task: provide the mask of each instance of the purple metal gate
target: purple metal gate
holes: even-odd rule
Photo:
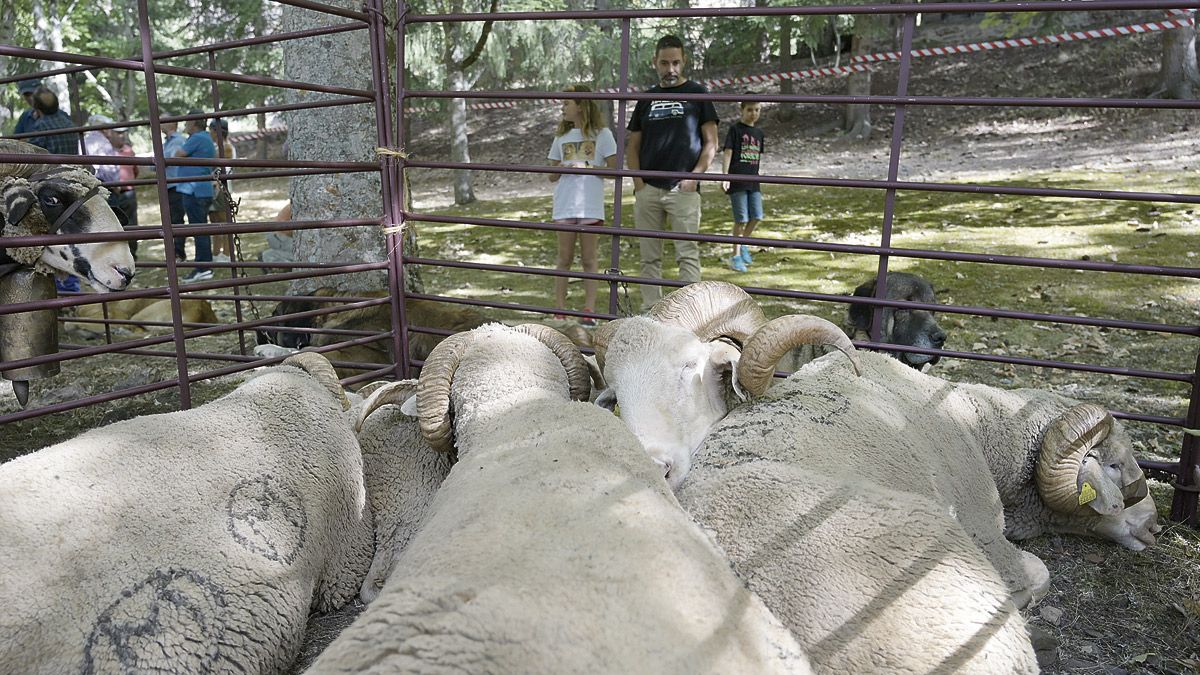
[[[442,215],[405,210],[405,172],[411,169],[460,169],[547,174],[692,178],[721,182],[728,175],[569,168],[514,164],[460,163],[406,159],[405,118],[414,101],[461,98],[481,100],[574,99],[617,100],[618,166],[623,166],[627,102],[668,97],[641,93],[630,85],[631,26],[634,21],[658,17],[695,18],[861,14],[897,16],[901,25],[897,89],[894,95],[672,94],[671,99],[891,106],[895,112],[886,179],[876,180],[762,175],[764,184],[870,189],[884,192],[882,236],[874,245],[639,231],[638,236],[874,256],[881,276],[893,257],[1047,269],[1066,269],[1198,279],[1196,268],[925,250],[892,246],[892,228],[897,190],[1198,204],[1200,195],[924,182],[899,179],[906,110],[916,106],[1010,106],[1060,108],[1199,109],[1200,102],[1150,99],[909,96],[916,16],[932,7],[918,4],[799,7],[751,7],[420,15],[398,1],[391,21],[384,0],[368,0],[359,12],[308,0],[278,0],[282,3],[345,20],[324,27],[155,53],[146,0],[138,0],[141,54],[128,58],[50,52],[0,44],[0,55],[72,63],[70,67],[0,79],[0,85],[30,78],[106,67],[141,72],[145,78],[150,118],[67,130],[73,132],[148,125],[155,146],[153,159],[46,155],[46,163],[153,165],[157,178],[110,185],[157,185],[161,224],[90,236],[0,237],[0,247],[111,240],[161,239],[167,252],[175,236],[225,235],[276,230],[382,226],[389,254],[387,262],[350,264],[229,262],[207,265],[230,271],[232,278],[180,286],[174,257],[166,255],[167,286],[98,296],[73,294],[43,302],[0,305],[0,315],[132,298],[169,297],[173,311],[172,335],[93,346],[67,345],[57,354],[0,363],[0,370],[116,352],[176,359],[178,374],[175,378],[0,416],[1,424],[178,386],[181,406],[191,406],[190,383],[277,362],[246,353],[244,332],[285,321],[390,303],[391,331],[332,331],[347,339],[321,350],[388,340],[394,354],[408,354],[408,331],[445,335],[446,330],[408,324],[405,309],[405,266],[438,265],[476,270],[600,280],[610,286],[607,313],[564,312],[608,320],[618,315],[618,289],[629,282],[679,287],[680,281],[646,279],[621,272],[622,200],[622,180],[616,180],[612,226],[598,227]],[[529,91],[410,91],[405,75],[406,34],[413,24],[496,21],[613,20],[620,24],[621,58],[617,92],[575,93]],[[242,167],[264,170],[221,176],[222,181],[341,172],[381,172],[382,218],[172,226],[166,205],[169,166]],[[374,104],[380,153],[379,162],[315,162],[280,160],[164,158],[161,139],[162,123],[323,107]],[[613,237],[608,271],[596,274],[416,257],[403,250],[400,228],[409,222],[450,222],[489,227],[599,233]],[[365,29],[370,45],[373,88],[364,90],[219,71],[215,55],[242,47]],[[1200,352],[1193,372],[1177,373],[958,351],[943,351],[887,345],[889,349],[975,360],[1190,383],[1190,405],[1182,417],[1116,411],[1122,418],[1181,428],[1185,433],[1177,462],[1142,462],[1152,474],[1175,484],[1172,518],[1196,525],[1200,469]],[[924,309],[950,313],[1198,337],[1200,326],[1132,321],[955,305],[933,305],[884,299],[884,282],[873,299],[771,288],[746,288],[766,297]],[[386,269],[391,298],[248,295],[250,288],[261,283]],[[1099,0],[1088,2],[939,3],[939,13],[1182,10],[1194,8],[1194,0]],[[162,74],[212,80],[212,114],[161,116],[155,80]],[[221,111],[216,81],[263,85],[330,95],[325,101]],[[233,303],[236,323],[184,325],[180,299],[199,298]],[[247,319],[243,312],[249,298],[256,300],[306,299],[330,306],[276,317]],[[235,331],[239,333],[240,354],[188,352],[186,339]],[[341,363],[365,371],[346,380],[347,385],[380,377],[404,377],[419,362],[404,358],[394,365]],[[418,299],[545,313],[564,310],[543,306],[467,300],[432,294],[408,294]],[[208,69],[171,66],[159,62],[195,53],[208,55]],[[188,373],[189,360],[221,361],[231,364],[201,373]],[[388,69],[388,30],[395,41],[395,74]],[[0,164],[29,160],[28,156],[0,154]],[[244,273],[261,268],[290,269],[251,277]],[[883,347],[877,333],[859,346]],[[130,322],[105,319],[104,327]]]

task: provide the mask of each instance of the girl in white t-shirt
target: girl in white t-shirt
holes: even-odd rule
[[[551,166],[616,168],[616,143],[596,100],[562,100],[562,116],[548,155]],[[604,225],[604,184],[599,176],[550,174],[549,180],[556,183],[553,202],[553,218],[556,223],[584,225]],[[581,264],[585,272],[598,272],[597,257],[598,235],[593,233],[559,232],[556,269],[565,271],[570,269],[574,258],[576,237],[579,239]],[[566,308],[568,277],[555,277],[555,307]],[[585,298],[584,311],[594,311],[597,288],[597,280],[584,279]],[[571,85],[565,92],[589,92],[586,85]],[[584,318],[580,322],[586,325],[594,325],[594,319]]]

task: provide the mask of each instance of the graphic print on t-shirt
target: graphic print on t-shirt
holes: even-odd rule
[[[563,142],[561,146],[562,152],[562,161],[564,165],[584,166],[594,162],[596,153],[596,143],[592,139],[578,142]]]
[[[741,137],[741,146],[740,161],[744,163],[756,165],[759,163],[761,156],[761,148],[760,141],[752,135],[744,132]]]
[[[653,101],[650,106],[647,116],[647,121],[652,121],[685,116],[685,111],[683,102],[677,101]]]

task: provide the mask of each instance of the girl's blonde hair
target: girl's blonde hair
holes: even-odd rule
[[[575,99],[579,109],[580,129],[585,138],[593,137],[602,129],[607,127],[607,121],[602,113],[601,108],[595,100],[587,99]],[[576,127],[573,123],[565,120],[560,120],[556,132],[556,136],[561,136]],[[589,92],[592,90],[585,84],[576,84],[565,87],[564,92]]]

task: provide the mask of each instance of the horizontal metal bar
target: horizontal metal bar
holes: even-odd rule
[[[347,219],[343,220],[302,221],[265,221],[195,225],[174,224],[173,231],[178,238],[209,234],[230,234],[268,232],[283,229],[299,230],[344,228],[381,225],[381,219]],[[154,226],[130,227],[122,232],[101,232],[64,235],[37,235],[10,237],[0,237],[0,247],[50,246],[63,244],[160,239],[165,236],[161,228]],[[267,267],[284,267],[288,264],[261,264]],[[258,264],[248,262],[239,264],[253,266]],[[149,262],[149,266],[154,266],[155,262]]]
[[[153,59],[156,60],[209,52],[215,52],[261,44],[272,44],[297,39],[301,39],[364,29],[368,26],[360,23],[343,24],[227,41],[192,47],[153,53]],[[31,79],[41,79],[61,74],[76,73],[95,69],[87,66],[72,66],[36,72],[31,72],[10,76],[0,77],[0,85]],[[126,60],[141,62],[141,54],[129,56]]]
[[[771,184],[826,187],[948,192],[954,193],[1029,196],[1173,203],[1200,204],[1200,195],[1069,188],[1045,188],[890,180],[825,178],[778,176],[746,176],[729,174],[607,169],[580,169],[532,165],[480,163],[438,162],[408,160],[404,162],[405,168],[417,168],[526,173],[594,175],[613,178],[624,177],[655,178],[706,181],[742,180],[763,184]]]
[[[920,3],[773,7],[739,7],[662,9],[648,10],[549,11],[502,12],[406,15],[405,24],[429,23],[495,21],[632,19],[665,18],[706,18],[729,17],[890,14],[1067,12],[1164,9],[1190,9],[1196,6],[1194,0],[1155,0],[1151,1],[1127,0],[1065,0],[1059,1],[1003,2],[975,3],[968,2],[925,4]]]
[[[830,94],[822,95],[759,94],[737,93],[696,93],[652,92],[592,93],[586,96],[569,96],[564,93],[533,91],[465,91],[415,90],[406,92],[406,98],[443,99],[533,100],[577,99],[633,101],[661,100],[736,102],[750,101],[779,103],[845,105],[869,104],[891,106],[924,106],[1085,108],[1200,109],[1200,101],[1192,100],[1141,99],[1030,97],[967,97],[868,95],[855,96]]]
[[[162,65],[155,67],[157,74],[161,74],[276,87],[292,90],[310,91],[364,97],[374,99],[374,91],[314,84],[252,75],[245,75],[201,69]],[[143,71],[143,66],[140,61],[86,55],[12,46],[0,44],[0,56],[27,58],[56,62],[64,62],[135,71]]]
[[[406,212],[405,219],[420,222],[479,225],[512,228],[593,233],[603,235],[703,241],[711,243],[741,243],[768,248],[779,248],[855,254],[884,255],[898,257],[1061,269],[1192,278],[1200,278],[1200,268],[1174,267],[1091,261],[1084,261],[961,252],[949,252],[893,247],[771,239],[752,237],[734,237],[729,235],[690,234],[606,226],[586,226],[531,222]]]

